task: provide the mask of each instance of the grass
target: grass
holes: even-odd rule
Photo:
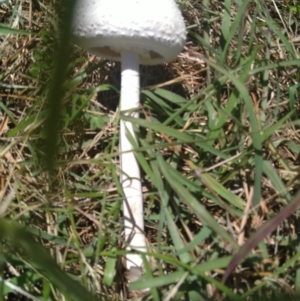
[[[200,1],[179,1],[189,31],[186,47],[176,60],[162,66],[142,67],[141,116],[138,120],[120,115],[118,110],[120,65],[87,54],[70,42],[68,20],[71,9],[56,3],[23,1],[1,2],[0,7],[0,183],[0,300],[280,300],[298,300],[300,292],[299,239],[299,156],[300,150],[299,127],[299,1]],[[146,231],[150,262],[145,262],[146,274],[128,285],[122,261],[124,251],[122,211],[122,192],[119,182],[118,157],[118,126],[120,117],[135,123],[138,139],[135,149],[143,174]],[[148,286],[151,292],[143,297],[140,292]]]

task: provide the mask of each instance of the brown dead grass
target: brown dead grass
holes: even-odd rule
[[[32,106],[36,98],[41,96],[51,77],[51,69],[41,69],[38,78],[28,76],[29,71],[37,63],[35,53],[36,49],[45,49],[44,54],[50,57],[54,55],[51,43],[54,36],[45,41],[38,34],[29,36],[10,35],[1,37],[0,51],[1,55],[0,73],[2,77],[0,85],[0,99],[12,113],[15,121],[0,109],[0,143],[5,147],[0,154],[0,199],[7,200],[9,207],[4,215],[16,220],[30,210],[34,215],[33,224],[53,234],[51,215],[44,216],[44,212],[38,209],[48,205],[48,178],[37,170],[31,169],[30,165],[21,165],[25,161],[32,158],[25,144],[39,138],[33,133],[41,125],[32,123],[22,137],[9,138],[7,132],[23,120],[26,113]],[[177,59],[163,66],[141,67],[141,85],[147,89],[164,87],[188,99],[200,92],[207,84],[207,72],[212,72],[201,58],[208,51],[189,38],[184,49]],[[70,144],[77,144],[84,136],[93,141],[92,146],[70,152],[75,160],[88,160],[96,157],[100,150],[96,143],[115,134],[115,113],[118,103],[118,93],[110,90],[96,94],[92,100],[95,108],[100,107],[109,117],[112,122],[99,133],[85,128],[79,136],[75,128],[71,128],[67,138]],[[260,227],[267,216],[274,214],[282,207],[275,202],[277,192],[267,178],[263,180],[262,203],[260,213],[242,221],[232,221],[232,225],[223,225],[237,237],[241,245],[250,232]],[[47,28],[51,31],[55,30],[55,21],[53,9],[47,2],[23,1],[19,5],[18,9],[22,16],[22,25],[17,22],[11,24],[13,28],[36,32],[40,32]],[[283,144],[274,147],[271,142],[265,147],[266,157],[275,165],[290,191],[297,191],[299,187],[299,157]],[[92,199],[72,199],[72,203],[77,213],[76,225],[81,241],[88,246],[99,225],[95,218],[102,207]],[[76,182],[76,177],[87,173],[91,179],[91,187],[99,185],[100,191],[105,189],[109,199],[118,198],[115,182],[108,187],[92,175],[103,173],[99,166],[79,165],[65,165],[61,166],[57,176],[62,184]],[[107,83],[116,87],[120,86],[119,66],[113,62],[106,62],[103,67],[89,74],[81,88],[86,89]],[[253,283],[246,279],[250,277],[260,279],[270,265],[279,265],[289,259],[290,254],[279,251],[273,257],[262,263],[258,271],[243,272],[239,274],[243,279],[233,278],[231,285],[245,292]],[[268,109],[272,110],[276,105],[276,95],[271,91],[276,91],[278,82],[282,84],[282,95],[287,97],[285,87],[295,82],[294,71],[291,67],[288,75],[285,70],[270,75],[270,95]],[[198,1],[191,0],[183,12],[187,25],[200,24],[196,32],[202,37],[204,13]],[[216,21],[211,24],[210,38],[213,48],[217,49],[220,42],[222,5],[219,1],[211,1],[210,8],[216,14]],[[252,171],[240,171],[240,182],[245,199],[250,199],[252,192]],[[293,217],[278,228],[277,232],[292,237],[298,232],[298,219]],[[290,125],[281,137],[273,137],[274,141],[287,139],[300,146],[299,131],[296,126]],[[256,79],[249,83],[249,88],[254,104],[259,112],[263,92],[256,88]],[[84,53],[86,59],[77,64],[74,72],[84,70],[87,64],[94,66],[101,63],[101,59]],[[57,193],[52,194],[51,203],[60,208],[66,206],[61,193],[63,187],[57,187]],[[0,4],[0,17],[3,23],[9,24],[12,17],[11,10],[4,4]],[[272,63],[284,59],[286,54],[283,47],[270,50]],[[251,5],[245,15],[243,33],[246,41],[248,37],[252,9]],[[291,110],[284,100],[278,108],[282,116]],[[274,6],[269,2],[270,15],[276,20],[281,21]],[[148,240],[154,243],[155,229],[148,228]],[[212,215],[217,217],[224,213],[217,207],[211,209]],[[99,262],[97,276],[100,280],[103,275],[102,262]],[[13,203],[12,190],[23,200],[17,203]],[[104,292],[116,301],[120,296],[111,291]],[[289,33],[294,32],[294,40],[299,34],[298,29],[289,28]],[[281,278],[283,288],[290,289],[286,279]],[[270,235],[267,239],[270,246],[277,243]],[[258,33],[257,41],[263,44],[265,38]],[[74,58],[79,56],[79,49],[74,45]],[[225,90],[222,102],[226,103],[228,94]],[[228,66],[234,62],[234,57],[228,57]],[[227,135],[231,136],[231,125],[228,123]],[[203,116],[200,121],[204,125],[207,119]],[[181,166],[182,171],[189,170],[188,166]],[[210,206],[209,200],[202,200],[206,205]],[[198,228],[196,219],[192,228]],[[105,227],[114,227],[113,221]],[[124,284],[124,278],[120,277],[119,282]],[[76,266],[70,267],[76,274]],[[258,55],[264,56],[263,49]],[[231,48],[237,47],[233,42]],[[122,286],[117,289],[126,290]],[[240,232],[243,228],[247,232]]]

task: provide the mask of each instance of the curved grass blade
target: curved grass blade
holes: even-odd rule
[[[267,222],[252,235],[246,243],[242,246],[238,252],[232,259],[232,260],[223,276],[222,282],[225,283],[232,272],[236,267],[248,254],[253,248],[257,246],[260,241],[279,226],[280,223],[284,221],[288,217],[300,206],[300,194],[298,194],[285,208],[278,213],[279,214]]]
[[[21,248],[23,256],[25,256],[28,263],[42,275],[56,285],[69,300],[79,301],[94,300],[99,300],[88,291],[77,281],[71,278],[67,273],[63,272],[51,257],[36,241],[31,234],[24,230],[22,226],[16,223],[9,222],[2,218],[0,218],[0,241],[1,243],[5,241],[5,246],[9,247],[10,252],[15,252],[19,254]],[[0,250],[4,250],[4,244],[2,249]]]
[[[205,57],[201,56],[201,58],[208,64],[221,73],[227,76],[233,83],[240,94],[240,97],[244,100],[249,116],[250,123],[251,127],[251,134],[253,146],[255,151],[254,158],[254,166],[255,164],[254,171],[255,176],[254,179],[254,192],[253,199],[252,203],[254,208],[258,208],[260,203],[261,193],[262,169],[262,161],[263,163],[262,154],[262,146],[261,142],[260,131],[257,120],[252,101],[249,95],[248,91],[245,86],[235,75],[228,71],[224,68],[213,62]]]
[[[173,174],[173,170],[163,159],[161,155],[157,155],[157,159],[161,172],[174,190],[180,197],[195,213],[198,217],[200,221],[204,224],[208,226],[224,240],[230,243],[233,248],[238,248],[237,244],[233,238],[224,230],[198,201],[176,180],[174,180]]]
[[[4,24],[0,23],[0,36],[3,35],[13,34],[24,35],[30,35],[33,34],[27,31],[20,30],[12,28]]]
[[[170,137],[172,137],[180,141],[180,144],[185,143],[195,143],[197,142],[203,149],[216,156],[218,156],[224,160],[228,159],[229,157],[227,154],[222,151],[220,151],[206,143],[205,139],[204,139],[200,137],[199,138],[188,134],[188,133],[181,132],[177,129],[174,129],[164,125],[160,123],[155,123],[147,121],[140,119],[124,116],[122,116],[122,119],[128,121],[132,122],[132,124],[136,124],[145,128],[153,129],[159,133],[163,133]],[[152,148],[156,148],[160,146],[158,145],[157,147],[157,145]],[[151,145],[148,147],[152,147]]]

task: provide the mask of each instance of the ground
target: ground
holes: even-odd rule
[[[85,300],[89,292],[101,300],[122,300],[143,298],[147,300],[273,300],[279,299],[296,300],[300,292],[299,245],[299,156],[300,150],[299,127],[299,33],[300,1],[206,1],[182,1],[178,3],[185,19],[188,35],[184,49],[174,61],[159,66],[141,67],[141,96],[140,119],[136,121],[139,144],[136,153],[142,169],[146,233],[150,259],[145,275],[135,283],[128,284],[123,265],[124,249],[122,211],[122,192],[119,184],[118,147],[120,65],[89,54],[72,43],[65,26],[69,11],[61,3],[23,0],[0,3],[0,229],[0,276],[4,300]],[[151,286],[151,290],[145,297],[140,291]]]

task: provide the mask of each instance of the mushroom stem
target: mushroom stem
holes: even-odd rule
[[[143,204],[141,179],[139,166],[132,146],[127,136],[132,136],[136,141],[136,137],[131,123],[121,119],[120,124],[120,143],[119,147],[120,151],[121,182],[124,194],[123,207],[123,213],[125,222],[125,239],[127,246],[127,250],[133,250],[146,251],[146,241],[144,233]],[[139,116],[138,110],[139,106],[139,55],[128,51],[123,51],[121,57],[121,66],[122,70],[121,77],[121,95],[120,110],[127,116],[132,116],[136,118]],[[129,271],[133,267],[139,267],[143,270],[143,260],[141,254],[128,254],[126,257],[126,267]]]

